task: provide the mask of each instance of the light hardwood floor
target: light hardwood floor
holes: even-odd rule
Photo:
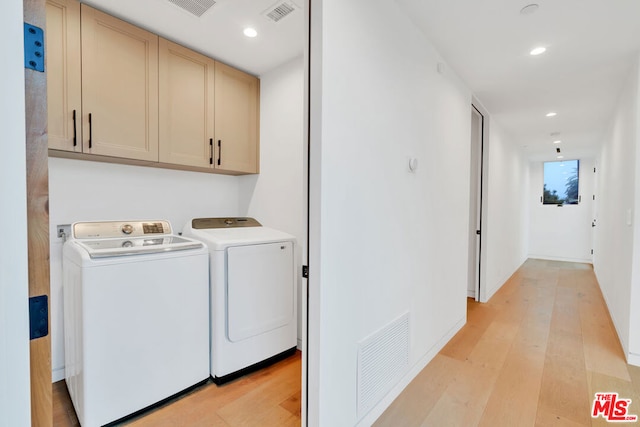
[[[608,426],[602,418],[591,419],[591,407],[595,392],[613,391],[633,400],[629,413],[640,415],[640,368],[627,365],[593,272],[591,265],[534,260],[528,260],[487,304],[468,302],[468,323],[408,386],[376,423],[375,427],[428,426],[506,426]],[[209,384],[181,399],[130,422],[131,426],[300,426],[300,353],[274,366],[221,387]],[[54,426],[78,426],[67,395],[64,382],[54,384]]]
[[[133,419],[128,420],[121,424],[132,427],[223,427],[248,426],[301,426],[301,353],[296,354],[271,366],[218,387],[210,382],[156,409],[151,410]],[[64,380],[53,384],[53,425],[61,427],[79,426]]]
[[[542,426],[603,426],[608,424],[603,418],[591,419],[591,409],[595,392],[618,392],[621,398],[633,399],[629,414],[640,415],[640,368],[626,364],[621,347],[591,266],[586,264],[566,263],[529,259],[508,281],[487,304],[479,304],[470,299],[468,303],[468,322],[463,328],[409,385],[376,422],[375,427],[426,426]]]

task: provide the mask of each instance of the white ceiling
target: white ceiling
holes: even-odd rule
[[[562,154],[568,159],[595,155],[626,77],[640,49],[640,0],[394,0],[414,21],[434,44],[448,63],[466,83],[474,94],[530,158],[538,160],[556,159],[554,139],[561,139]],[[220,0],[199,18],[165,0],[84,0],[82,1],[250,73],[260,75],[302,53],[305,35],[303,0]],[[269,21],[262,12],[284,1],[294,4],[298,9],[277,23]],[[521,8],[535,1],[540,8],[531,15],[520,15]],[[241,33],[245,26],[254,26],[260,34],[254,39],[247,38]],[[548,52],[536,57],[528,55],[531,48],[544,45]],[[559,113],[553,118],[544,117],[549,110]],[[557,138],[549,135],[555,132],[561,133]]]
[[[304,39],[304,12],[297,0],[217,0],[214,6],[199,17],[166,0],[81,0],[82,2],[148,30],[220,61],[258,76],[302,54]],[[297,9],[276,23],[263,16],[263,12],[284,2],[292,5]],[[243,35],[244,27],[254,27],[258,32],[257,38],[248,38]]]
[[[474,94],[513,139],[514,143],[520,145],[531,159],[542,160],[556,159],[554,139],[562,140],[560,147],[566,159],[594,155],[613,113],[613,108],[634,60],[640,49],[640,0],[395,0],[409,15],[435,45],[447,62],[467,84]],[[536,13],[521,15],[520,10],[531,2],[540,5]],[[547,47],[546,53],[533,57],[528,52],[537,45]],[[549,111],[556,111],[558,116],[551,118],[544,117]],[[550,137],[551,132],[560,132],[559,137]]]

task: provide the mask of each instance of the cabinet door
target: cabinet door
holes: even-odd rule
[[[216,61],[215,80],[215,154],[214,163],[216,168],[236,172],[255,173],[259,172],[259,139],[258,135],[259,129],[259,80],[255,77],[220,63]]]
[[[158,161],[158,37],[153,34],[94,9],[83,4],[81,9],[82,53],[83,150],[87,153],[141,160]]]
[[[159,154],[160,162],[202,167],[213,167],[214,109],[214,75],[215,61],[186,48],[161,38],[159,41],[160,115]]]
[[[46,7],[45,55],[47,80],[48,126],[48,140],[49,148],[68,151],[82,152],[81,135],[81,68],[80,45],[80,3],[75,0],[47,0]]]

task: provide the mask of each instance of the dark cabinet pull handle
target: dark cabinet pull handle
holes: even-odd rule
[[[210,138],[210,155],[209,164],[212,165],[213,163],[213,138]]]
[[[76,110],[74,109],[72,114],[73,122],[73,146],[76,147],[77,145],[77,133],[76,114]]]
[[[89,128],[89,139],[88,141],[89,145],[89,149],[93,148],[92,147],[92,114],[90,113],[88,114]]]
[[[221,165],[221,140],[218,140],[218,157],[217,164],[218,166]]]

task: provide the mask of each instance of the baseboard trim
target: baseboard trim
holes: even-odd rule
[[[466,313],[465,317],[461,318],[410,370],[391,390],[386,396],[382,398],[378,404],[371,409],[369,413],[362,418],[356,425],[358,427],[371,426],[382,414],[409,384],[426,366],[463,326],[466,322]]]
[[[480,297],[479,302],[484,303],[488,302],[492,298],[494,294],[502,288],[511,278],[524,264],[528,258],[526,257],[521,260],[519,264],[515,267],[511,273],[507,274],[500,280],[496,282],[496,285],[489,289],[485,286],[484,288],[481,287],[481,293]],[[485,282],[486,284],[486,277]]]
[[[53,369],[52,372],[52,383],[54,383],[65,379],[65,368],[63,367],[61,368]]]
[[[514,271],[507,275],[499,281],[497,286],[495,286],[487,291],[485,291],[481,298],[480,302],[485,303],[489,301],[497,291],[498,291],[505,285],[524,263],[524,260]]]
[[[607,295],[604,290],[599,279],[597,270],[594,265],[594,273],[598,287],[598,288],[605,303],[605,306],[614,328],[614,331],[617,337],[622,350],[626,357],[627,363],[631,364],[632,355],[628,350],[629,341],[622,338],[625,336],[620,333],[620,325],[614,313],[611,308]]]
[[[640,354],[630,353],[629,352],[627,360],[628,364],[640,367]]]
[[[572,258],[560,257],[541,255],[529,255],[527,259],[533,259],[553,261],[566,262],[580,263],[587,264],[592,264],[592,258]]]

